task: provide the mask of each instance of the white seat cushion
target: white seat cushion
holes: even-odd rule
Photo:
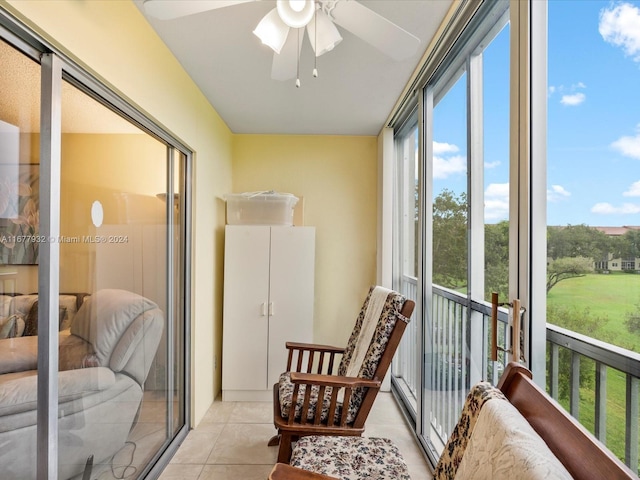
[[[456,480],[472,479],[477,480],[511,480],[517,477],[520,480],[569,480],[573,478],[527,421],[508,400],[494,400],[484,404],[455,476]]]

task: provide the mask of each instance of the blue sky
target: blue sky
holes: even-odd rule
[[[547,167],[548,193],[547,217],[549,225],[584,224],[599,226],[640,225],[640,0],[610,1],[586,0],[549,0],[548,125]],[[508,190],[508,26],[485,51],[484,65],[485,183],[485,221],[491,222],[506,218],[506,201]],[[445,187],[457,192],[466,190],[466,155],[465,78],[461,78],[436,107],[434,114],[434,190],[436,194]]]

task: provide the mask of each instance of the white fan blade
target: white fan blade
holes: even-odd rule
[[[283,81],[288,80],[295,79],[297,74],[298,61],[304,37],[304,29],[291,29],[287,39],[280,53],[281,54],[274,53],[273,58],[271,79]]]
[[[173,19],[224,7],[232,6],[243,3],[251,2],[257,0],[144,0],[143,5],[145,12],[151,16],[163,20]]]
[[[395,60],[402,60],[414,55],[420,43],[420,39],[368,8],[354,0],[339,1],[331,12],[331,16],[337,24],[349,31]]]

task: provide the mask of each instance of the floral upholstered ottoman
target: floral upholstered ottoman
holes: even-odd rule
[[[293,450],[290,465],[317,473],[345,480],[410,480],[410,476],[405,462],[398,448],[389,439],[381,438],[346,436],[307,436],[299,439]]]

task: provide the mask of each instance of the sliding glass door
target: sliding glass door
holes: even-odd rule
[[[518,209],[513,210],[514,192],[518,194],[518,162],[510,153],[511,123],[511,35],[508,2],[496,2],[478,11],[447,57],[426,83],[411,128],[400,128],[396,136],[397,157],[398,213],[395,265],[396,286],[411,297],[412,292],[419,305],[415,338],[404,338],[394,365],[394,383],[416,420],[416,429],[428,453],[435,459],[439,456],[456,422],[470,386],[483,379],[496,382],[507,361],[514,358],[509,325],[510,302],[516,297],[518,281],[513,274],[513,251],[518,235]],[[498,339],[498,357],[492,360],[490,341],[495,327]],[[500,305],[496,327],[491,322],[492,298]],[[414,143],[416,160],[411,160]]]
[[[639,439],[640,283],[640,116],[637,108],[640,103],[640,45],[639,40],[640,0],[626,0],[621,2],[597,1],[583,2],[549,1],[548,90],[548,189],[547,304],[546,315],[548,334],[548,392],[615,454],[637,473],[640,465]]]
[[[19,41],[11,32],[0,29],[0,205],[0,380],[3,404],[0,431],[0,468],[5,479],[144,478],[175,441],[186,436],[188,417],[186,356],[188,352],[188,243],[190,152],[72,63],[51,52],[40,55],[41,44]]]

